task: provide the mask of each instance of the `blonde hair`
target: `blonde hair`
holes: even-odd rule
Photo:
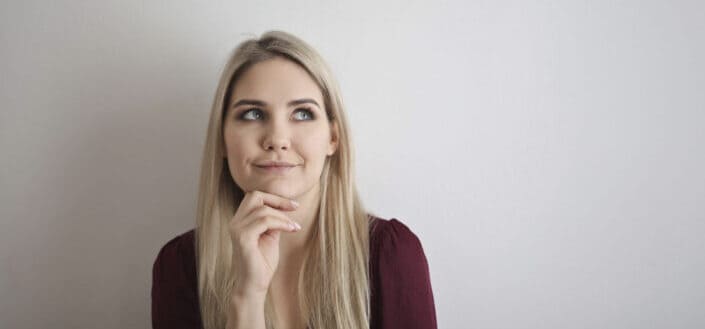
[[[326,159],[320,179],[321,200],[297,284],[300,309],[310,328],[326,329],[333,328],[369,328],[370,301],[368,267],[369,251],[369,219],[374,217],[367,214],[359,198],[354,180],[353,146],[338,86],[328,66],[315,50],[303,41],[292,35],[281,31],[269,31],[259,38],[243,41],[231,54],[222,72],[214,98],[202,159],[197,211],[196,243],[197,247],[198,287],[201,315],[205,329],[225,328],[227,309],[230,305],[230,294],[234,281],[231,264],[232,248],[228,225],[244,195],[232,178],[226,161],[223,134],[223,119],[230,93],[239,76],[253,64],[277,57],[286,58],[305,68],[321,89],[329,122],[338,124],[338,150]],[[265,321],[268,328],[274,328],[274,311],[269,292],[265,304]]]

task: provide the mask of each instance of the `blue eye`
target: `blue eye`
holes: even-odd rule
[[[247,117],[249,113],[259,113],[260,118],[262,115],[260,110],[255,108],[253,108],[245,111],[241,114],[239,118],[245,120],[249,121],[253,119],[245,118]]]
[[[256,120],[262,118],[263,114],[261,110],[257,108],[252,108],[242,112],[239,117],[240,120],[249,121]],[[315,116],[312,111],[308,108],[299,108],[295,113],[295,115],[303,112],[306,116],[302,119],[296,121],[308,121],[315,120]],[[252,116],[255,115],[255,117]]]
[[[315,118],[312,111],[311,112],[310,108],[302,108],[296,111],[297,115],[299,113],[305,113],[308,115],[309,119],[303,119],[304,121],[309,120],[314,120]]]

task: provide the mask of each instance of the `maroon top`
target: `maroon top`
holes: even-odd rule
[[[370,249],[371,329],[412,328],[437,328],[435,309],[427,261],[420,242],[416,235],[406,226],[395,218],[388,220],[375,218],[370,235]],[[165,244],[160,251],[153,265],[153,277],[151,294],[152,302],[152,325],[154,329],[171,328],[197,329],[202,327],[199,305],[195,256],[194,229],[176,237]]]

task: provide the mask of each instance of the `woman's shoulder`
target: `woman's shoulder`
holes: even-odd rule
[[[393,217],[389,219],[382,218],[371,214],[367,216],[370,218],[370,242],[371,252],[375,253],[380,252],[393,252],[397,253],[402,252],[416,254],[423,254],[422,246],[418,237],[405,223],[398,219]]]
[[[167,241],[161,248],[158,253],[155,262],[155,267],[161,264],[163,266],[173,266],[179,263],[183,264],[195,261],[195,229],[191,229],[176,236]]]
[[[387,219],[380,217],[376,215],[368,214],[368,218],[370,219],[370,239],[375,240],[387,238],[417,238],[415,233],[405,224],[400,220],[394,217]]]
[[[195,229],[191,229],[187,231],[182,233],[181,233],[169,240],[162,246],[161,251],[183,250],[191,248],[194,246],[195,238]]]

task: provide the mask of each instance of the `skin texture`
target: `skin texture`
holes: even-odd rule
[[[259,300],[271,283],[274,302],[282,325],[298,327],[301,323],[295,302],[295,285],[302,258],[305,242],[309,239],[312,225],[320,202],[320,178],[326,157],[333,155],[337,149],[337,127],[327,120],[321,90],[304,68],[284,58],[274,58],[254,65],[242,74],[233,88],[224,121],[224,139],[228,166],[234,181],[246,194],[229,226],[234,248],[233,263],[240,278],[246,278],[242,286],[235,288],[240,297],[247,294],[250,300]],[[288,162],[297,165],[284,173],[273,173],[257,168],[256,164],[271,160]],[[265,104],[233,106],[242,100],[256,100]],[[291,100],[309,99],[316,103],[290,104]],[[292,221],[301,225],[302,229],[292,229],[287,225]],[[299,203],[298,207],[286,206],[288,199]],[[260,314],[259,303],[252,314]]]

